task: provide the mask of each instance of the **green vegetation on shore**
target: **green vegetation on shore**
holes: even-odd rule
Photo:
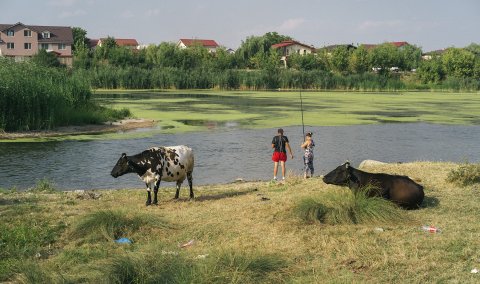
[[[377,203],[359,199],[356,206],[369,214],[363,214],[360,222],[324,222],[298,216],[308,198],[336,209],[336,216],[347,216],[350,209],[334,201],[355,198],[348,189],[324,184],[318,177],[306,180],[291,175],[285,184],[252,182],[194,187],[197,199],[188,202],[188,191],[182,191],[180,201],[173,201],[174,186],[162,187],[159,206],[144,207],[145,189],[105,191],[44,193],[40,190],[28,192],[0,192],[0,280],[27,283],[156,283],[160,282],[179,283],[336,283],[341,282],[398,283],[443,282],[476,283],[479,275],[469,272],[480,265],[479,236],[480,224],[476,220],[480,207],[478,201],[478,183],[464,187],[446,181],[450,173],[458,170],[461,165],[446,163],[416,162],[412,163],[369,166],[366,171],[408,175],[425,186],[426,197],[421,209],[409,211],[389,208]],[[424,232],[421,225],[433,225],[441,229],[441,233]],[[133,244],[118,244],[113,241],[120,237],[128,237]],[[374,216],[383,210],[397,213],[384,218]]]
[[[109,38],[101,45],[92,50],[86,45],[86,31],[76,27],[77,32],[74,65],[75,71],[90,79],[92,88],[161,89],[201,89],[246,90],[253,91],[279,89],[340,90],[373,91],[412,90],[442,90],[471,91],[480,89],[480,45],[473,43],[464,48],[448,48],[443,52],[426,55],[426,59],[422,59],[423,50],[411,43],[398,47],[390,42],[368,47],[363,45],[357,47],[344,45],[340,45],[334,48],[318,48],[315,54],[289,54],[286,63],[280,60],[284,55],[281,48],[276,49],[271,46],[286,40],[292,40],[289,36],[271,32],[258,36],[247,37],[235,52],[229,52],[224,48],[219,48],[214,52],[210,52],[201,45],[195,45],[185,49],[179,48],[173,43],[164,42],[134,51],[117,45],[114,38]]]
[[[130,114],[127,109],[118,110],[108,109],[92,102],[90,86],[86,80],[79,76],[69,74],[66,70],[41,66],[32,62],[16,63],[9,59],[0,58],[0,130],[9,131],[40,130],[45,130],[60,126],[71,125],[96,124],[110,120],[122,118]]]

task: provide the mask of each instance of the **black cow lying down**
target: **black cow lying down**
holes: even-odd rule
[[[390,200],[402,207],[408,209],[415,209],[419,208],[424,198],[423,186],[418,184],[406,176],[394,175],[379,173],[369,173],[351,167],[349,162],[346,162],[335,169],[323,177],[324,183],[344,186],[348,186],[349,188],[355,190],[370,185],[378,189],[378,191],[370,192],[369,196],[380,196],[388,200]]]

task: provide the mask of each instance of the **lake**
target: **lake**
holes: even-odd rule
[[[62,190],[85,189],[145,188],[143,184],[135,174],[125,175],[116,179],[109,175],[111,170],[122,153],[133,155],[153,146],[164,146],[184,144],[193,148],[195,154],[194,185],[205,184],[228,183],[240,178],[247,180],[268,180],[272,178],[273,163],[271,161],[271,139],[276,133],[276,128],[247,130],[238,128],[234,125],[224,125],[209,131],[175,134],[157,134],[149,138],[84,141],[71,141],[36,143],[0,143],[0,187],[24,189],[34,186],[37,180],[46,178],[54,183],[57,188]],[[394,123],[388,124],[350,126],[306,126],[304,130],[314,132],[313,138],[316,144],[314,165],[316,170],[315,175],[324,174],[347,160],[356,166],[364,159],[372,159],[387,162],[431,161],[480,162],[480,126],[466,126],[417,123]],[[301,173],[302,166],[302,152],[299,146],[303,140],[302,126],[284,127],[285,135],[289,138],[295,157],[287,162],[287,170],[292,170],[296,173]],[[171,186],[175,183],[162,183]]]

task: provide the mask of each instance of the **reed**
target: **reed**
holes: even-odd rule
[[[0,58],[0,106],[0,130],[8,131],[43,130],[65,125],[90,123],[92,121],[98,123],[112,119],[112,114],[125,114],[125,112],[109,112],[105,109],[91,102],[90,80],[81,73],[69,74],[68,70],[39,66],[30,62],[16,63],[9,59]],[[99,112],[107,115],[98,116]]]

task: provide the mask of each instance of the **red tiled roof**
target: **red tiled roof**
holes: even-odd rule
[[[311,49],[314,50],[314,48],[313,47],[293,40],[286,40],[288,41],[284,41],[277,44],[272,45],[271,47],[274,48],[278,48],[285,47],[293,45],[300,45]]]
[[[138,46],[138,43],[136,39],[121,39],[115,38],[115,41],[118,46]],[[90,44],[94,46],[99,45],[97,44],[101,41],[104,41],[108,38],[102,38],[99,40],[90,40]]]
[[[200,45],[206,47],[218,47],[218,44],[214,41],[216,40],[212,40],[194,39],[180,39],[181,42],[186,46],[191,46],[199,44]]]
[[[408,45],[408,42],[402,41],[404,42],[389,42],[392,44],[396,46],[396,47],[400,47],[403,46]]]
[[[138,46],[138,43],[136,39],[115,39],[116,42],[118,46]]]

